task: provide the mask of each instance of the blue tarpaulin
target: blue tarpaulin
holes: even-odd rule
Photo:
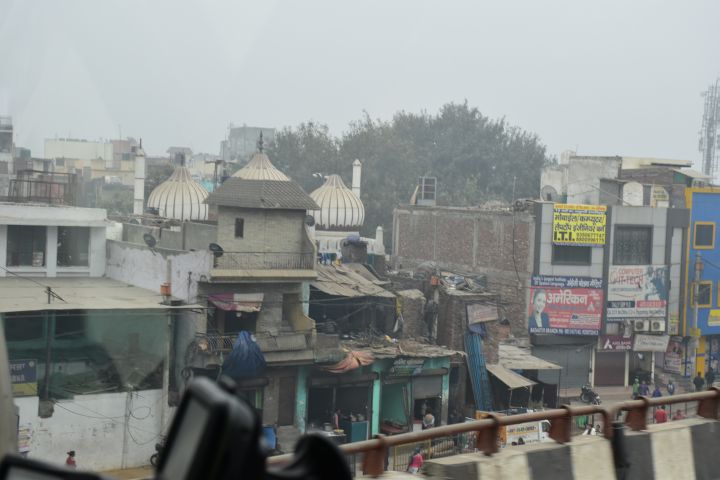
[[[467,355],[468,368],[471,379],[476,407],[478,410],[488,411],[492,411],[492,399],[490,387],[490,382],[484,355],[481,335],[477,333],[469,332],[465,336],[465,344]]]
[[[222,373],[232,378],[242,378],[258,376],[264,369],[266,364],[263,354],[259,346],[250,333],[246,331],[241,331],[235,341],[231,352],[224,362],[222,368]]]

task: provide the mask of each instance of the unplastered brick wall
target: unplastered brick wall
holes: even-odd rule
[[[435,262],[439,268],[463,274],[486,275],[489,292],[498,294],[502,306],[501,315],[508,319],[513,336],[527,337],[527,293],[531,276],[535,229],[533,216],[528,212],[492,211],[465,208],[404,206],[396,209],[394,213],[393,263],[407,269],[428,261]]]

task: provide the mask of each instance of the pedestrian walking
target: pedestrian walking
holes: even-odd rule
[[[681,420],[685,418],[686,418],[682,410],[679,409],[673,414],[672,419],[673,421],[677,420]]]
[[[73,468],[73,469],[77,468],[76,462],[75,460],[76,452],[73,450],[67,452],[67,456],[65,464],[68,468]]]
[[[636,378],[635,379],[632,386],[632,398],[635,399],[638,397],[639,393],[640,385],[639,380],[640,379]]]
[[[693,383],[695,387],[695,391],[698,392],[703,390],[703,387],[705,383],[705,381],[702,376],[700,372],[698,372],[696,376],[693,380]]]
[[[414,451],[413,455],[411,456],[411,460],[408,466],[407,471],[412,474],[417,474],[420,469],[423,466],[424,462],[420,447],[417,447]]]
[[[662,405],[656,409],[654,416],[655,420],[658,424],[667,422],[667,413]]]
[[[660,387],[657,383],[655,386],[655,388],[652,394],[652,398],[657,398],[662,397],[662,393],[661,392]]]
[[[646,381],[642,381],[639,388],[639,395],[644,396],[648,396],[650,392],[649,387]]]
[[[669,379],[667,386],[666,386],[668,394],[669,395],[671,396],[674,395],[676,387],[675,386],[672,379]]]
[[[709,368],[709,369],[705,376],[706,386],[707,389],[712,388],[715,381],[715,373],[714,373],[712,368]]]

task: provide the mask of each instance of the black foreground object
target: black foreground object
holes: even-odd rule
[[[352,480],[352,474],[344,457],[336,445],[319,435],[305,435],[299,441],[294,452],[295,458],[290,464],[280,470],[270,470],[264,478],[268,480],[297,480],[301,479],[312,480],[328,480],[332,479],[343,480]]]
[[[70,469],[62,465],[54,465],[36,460],[27,459],[18,455],[8,454],[0,462],[0,480],[61,480],[106,480],[107,478],[95,473],[83,471],[78,471]]]

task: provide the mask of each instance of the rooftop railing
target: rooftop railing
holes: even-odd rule
[[[224,252],[221,256],[215,258],[214,269],[231,270],[313,270],[315,265],[316,259],[314,253],[263,252]]]

